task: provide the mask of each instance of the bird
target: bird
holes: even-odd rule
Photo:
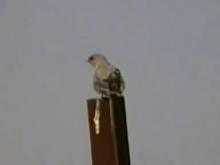
[[[87,61],[92,67],[94,72],[93,79],[93,85],[94,89],[97,93],[101,95],[101,98],[105,97],[118,96],[122,96],[125,88],[125,83],[121,74],[120,70],[111,64],[103,54],[96,53],[91,55],[90,55],[87,60]]]

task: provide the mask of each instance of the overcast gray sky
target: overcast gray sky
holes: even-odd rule
[[[220,59],[220,1],[214,0],[102,0],[0,0],[0,165],[91,165],[89,134],[86,109],[86,98],[97,97],[92,88],[91,67],[86,64],[85,60],[89,54],[96,52],[105,54],[111,62],[121,69],[126,81],[126,104],[131,156],[132,165],[220,165],[220,159]]]

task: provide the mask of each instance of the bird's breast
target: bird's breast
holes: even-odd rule
[[[108,79],[109,75],[111,74],[110,70],[104,67],[99,67],[101,68],[97,68],[95,71],[95,75],[101,80],[105,80]]]

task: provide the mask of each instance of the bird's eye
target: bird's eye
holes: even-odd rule
[[[89,56],[89,61],[95,60],[94,59],[94,57],[92,55],[90,58]]]

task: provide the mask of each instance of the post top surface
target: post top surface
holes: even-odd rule
[[[109,98],[106,97],[102,98],[90,98],[86,100],[89,102],[99,100],[99,99],[104,100],[109,100],[110,98],[119,99],[124,99],[124,96],[113,96]]]

